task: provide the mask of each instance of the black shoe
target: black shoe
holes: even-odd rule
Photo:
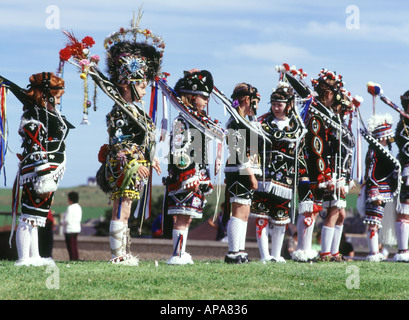
[[[234,264],[240,264],[244,261],[242,261],[242,256],[238,253],[227,253],[224,260],[225,263]]]
[[[247,253],[245,252],[239,252],[239,254],[241,257],[242,263],[248,263],[252,261],[249,258]]]

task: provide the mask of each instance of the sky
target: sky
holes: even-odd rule
[[[301,68],[308,74],[307,81],[316,77],[323,67],[342,75],[347,88],[353,96],[358,95],[364,99],[360,109],[365,121],[372,115],[373,98],[367,93],[366,84],[370,81],[381,84],[385,95],[400,106],[400,95],[409,89],[408,74],[409,21],[407,17],[409,10],[409,1],[350,1],[251,0],[158,0],[140,1],[20,0],[0,0],[0,74],[25,88],[31,74],[45,71],[56,72],[59,61],[59,51],[65,46],[66,40],[62,30],[72,31],[79,39],[90,35],[96,42],[91,51],[101,57],[101,69],[105,71],[105,53],[103,42],[108,35],[122,27],[129,27],[133,14],[142,6],[143,15],[140,26],[162,37],[166,44],[161,70],[170,74],[168,81],[172,87],[185,71],[195,68],[211,71],[217,87],[229,97],[236,83],[247,82],[258,88],[261,95],[258,114],[267,113],[269,96],[279,80],[274,66],[284,63]],[[82,115],[83,83],[74,67],[66,64],[63,76],[66,82],[66,92],[62,99],[61,112],[76,127],[67,138],[67,170],[59,186],[66,188],[86,184],[89,177],[94,177],[100,165],[97,156],[100,147],[108,141],[105,119],[113,104],[102,92],[98,92],[97,112],[91,111],[88,117],[91,125],[81,125]],[[11,188],[17,171],[17,160],[16,153],[21,152],[21,140],[17,133],[21,115],[21,104],[10,93],[7,97],[7,115],[9,130],[9,150],[6,157],[6,174],[1,173],[0,184],[1,188]],[[224,125],[228,119],[223,107],[212,100],[209,107],[210,116],[219,120]],[[154,184],[160,184],[162,177],[166,175],[166,167],[163,155],[167,145],[162,142],[158,144],[159,158],[162,163],[162,176],[154,175]],[[398,113],[377,99],[375,106],[377,113],[390,113],[397,124]],[[159,128],[162,115],[159,104]],[[170,114],[172,118],[178,113],[173,109]],[[149,95],[144,100],[149,104]]]

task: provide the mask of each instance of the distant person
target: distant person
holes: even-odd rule
[[[218,214],[216,221],[213,221],[213,217],[208,220],[208,222],[213,228],[217,230],[216,239],[214,240],[219,241],[227,241],[227,231],[226,227],[223,222],[223,216],[225,203],[223,202],[220,207],[221,209],[219,213]]]
[[[65,236],[65,240],[70,260],[75,261],[79,260],[78,245],[78,235],[81,231],[82,207],[78,204],[79,196],[77,192],[72,191],[68,195],[68,202],[69,204],[66,211],[64,212],[61,223],[63,227],[63,231]]]
[[[159,214],[157,218],[154,221],[151,228],[152,236],[154,238],[160,238],[162,235],[162,214]]]
[[[282,251],[282,257],[286,260],[291,260],[292,258],[292,253],[296,250],[298,241],[298,235],[296,231],[293,235],[289,235],[284,239]]]
[[[353,243],[348,242],[346,238],[345,233],[342,233],[339,249],[340,254],[347,259],[350,260],[355,256],[354,248],[352,244]]]

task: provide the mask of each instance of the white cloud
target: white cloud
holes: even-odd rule
[[[315,59],[308,50],[302,47],[295,46],[279,42],[267,42],[269,43],[244,44],[238,45],[234,47],[232,52],[237,56],[243,56],[252,59],[267,62],[276,63],[280,64],[287,61],[304,61],[308,60]]]

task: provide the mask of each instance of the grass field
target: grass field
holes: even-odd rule
[[[405,300],[409,298],[409,279],[407,275],[407,264],[389,262],[375,263],[360,261],[337,263],[297,263],[289,260],[284,264],[264,264],[258,261],[243,265],[229,265],[220,260],[195,261],[195,265],[177,266],[169,266],[163,261],[141,261],[138,267],[112,265],[106,262],[57,262],[57,267],[15,267],[12,261],[0,261],[0,296],[2,300],[211,300],[215,301],[222,300]]]

